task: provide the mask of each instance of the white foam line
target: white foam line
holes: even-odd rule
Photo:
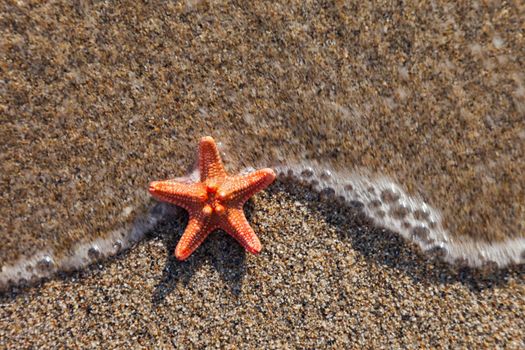
[[[410,196],[397,184],[387,177],[373,177],[365,172],[343,172],[334,170],[314,162],[297,165],[282,165],[274,167],[278,174],[289,176],[308,183],[318,192],[328,191],[349,203],[354,202],[362,203],[364,213],[374,221],[377,225],[398,233],[406,239],[415,243],[425,252],[437,250],[444,260],[450,263],[460,262],[472,267],[480,267],[488,263],[503,267],[508,265],[525,263],[525,238],[519,238],[493,243],[475,241],[471,239],[453,240],[449,232],[442,227],[442,217],[440,211],[434,208],[417,196]],[[144,237],[145,233],[153,228],[173,208],[160,203],[145,216],[139,218],[130,227],[112,231],[105,237],[77,244],[71,249],[72,253],[58,259],[52,250],[44,250],[29,257],[21,258],[10,265],[3,266],[0,272],[0,291],[11,285],[37,282],[43,278],[50,277],[61,271],[70,271],[79,269],[107,257],[112,256],[130,247]],[[191,183],[199,180],[199,174],[197,169],[187,176],[178,178],[178,181]],[[128,207],[123,209],[123,217],[128,216],[135,208]],[[404,215],[395,215],[396,210],[409,212]],[[254,168],[245,168],[240,174],[251,172]],[[423,213],[425,217],[416,217],[415,212]],[[386,193],[392,199],[385,198]]]
[[[12,285],[16,285],[28,283],[33,284],[44,278],[51,277],[59,272],[77,270],[108,257],[113,256],[131,246],[142,239],[147,231],[151,230],[156,224],[170,209],[170,207],[160,204],[154,207],[147,216],[138,218],[134,223],[127,228],[118,229],[111,232],[105,237],[101,238],[97,238],[92,241],[79,243],[72,248],[71,253],[63,257],[58,258],[53,250],[44,250],[29,257],[24,257],[19,259],[10,265],[3,266],[0,275],[0,290],[4,289]],[[132,212],[133,208],[125,208],[124,212]]]
[[[473,267],[481,267],[486,264],[504,267],[513,264],[525,264],[525,238],[519,238],[509,239],[502,242],[492,242],[476,241],[470,238],[454,239],[450,233],[443,228],[441,212],[417,196],[409,196],[402,187],[387,177],[374,177],[364,171],[349,172],[337,171],[314,162],[304,163],[293,165],[281,165],[274,167],[280,176],[290,176],[298,180],[308,183],[318,192],[332,193],[334,197],[338,196],[348,203],[353,202],[363,203],[362,209],[365,215],[372,219],[376,225],[398,233],[406,239],[417,244],[423,252],[437,252],[447,263],[459,263]]]
[[[53,250],[43,250],[28,257],[23,257],[9,265],[4,265],[0,271],[0,291],[12,285],[33,284],[44,278],[51,277],[59,272],[78,270],[93,263],[114,255],[129,248],[144,237],[145,233],[152,229],[166,214],[172,213],[173,207],[163,203],[159,203],[150,209],[149,213],[139,216],[134,223],[126,227],[109,232],[105,237],[95,239],[91,241],[81,242],[73,246],[70,252],[63,256],[58,257]],[[176,178],[177,181],[191,183],[199,180],[199,172],[195,170],[187,176]],[[121,216],[126,219],[137,208],[125,207]],[[144,203],[149,198],[145,190],[140,196]]]

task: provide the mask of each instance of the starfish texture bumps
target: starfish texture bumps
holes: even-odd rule
[[[185,260],[193,253],[211,232],[217,229],[222,229],[233,237],[248,251],[255,254],[259,253],[262,247],[258,238],[244,216],[243,207],[244,203],[257,192],[265,188],[275,180],[275,172],[268,168],[255,171],[246,175],[238,176],[230,176],[226,174],[214,139],[210,137],[203,137],[199,143],[198,168],[200,175],[200,182],[190,183],[183,183],[175,180],[155,181],[150,183],[149,192],[156,198],[162,201],[174,204],[187,210],[189,214],[188,224],[175,250],[175,255],[178,260]]]

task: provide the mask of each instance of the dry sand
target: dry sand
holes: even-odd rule
[[[212,135],[224,145],[230,169],[312,159],[343,169],[366,168],[375,174],[387,174],[413,194],[418,194],[443,213],[446,227],[456,236],[496,242],[511,237],[524,237],[525,210],[524,159],[525,117],[523,6],[521,2],[456,4],[452,2],[377,3],[372,5],[358,3],[293,1],[241,3],[222,1],[141,2],[58,2],[4,1],[0,4],[0,165],[0,265],[48,247],[63,255],[77,242],[101,236],[131,220],[145,207],[143,192],[150,180],[183,175],[192,163],[196,141],[203,135]]]
[[[264,247],[259,256],[249,255],[231,238],[221,231],[211,235],[187,262],[178,262],[171,255],[187,219],[182,214],[168,218],[151,232],[148,239],[108,262],[94,265],[90,269],[46,282],[39,288],[13,290],[0,298],[0,348],[182,348],[279,348],[500,348],[517,349],[525,347],[525,282],[522,268],[480,274],[468,269],[452,270],[430,259],[422,257],[393,233],[368,227],[356,208],[340,207],[300,186],[278,182],[247,203],[246,212]]]

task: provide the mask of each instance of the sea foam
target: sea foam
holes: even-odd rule
[[[450,263],[473,267],[493,266],[502,267],[513,264],[521,264],[525,262],[525,239],[519,238],[493,243],[478,241],[468,238],[454,239],[448,231],[443,228],[441,212],[417,196],[409,196],[403,188],[387,177],[370,175],[365,172],[347,172],[337,171],[313,162],[294,165],[281,165],[273,167],[281,179],[292,179],[298,183],[303,183],[313,190],[327,196],[332,196],[358,208],[377,225],[398,233],[407,240],[413,242],[424,252],[431,253]],[[148,231],[152,230],[159,221],[169,214],[173,214],[173,207],[161,202],[150,208],[148,213],[137,218],[132,225],[110,232],[104,237],[75,245],[69,254],[63,257],[57,257],[52,250],[41,251],[29,257],[24,257],[9,265],[4,265],[0,273],[0,291],[11,286],[32,284],[60,272],[77,270],[126,250],[142,239]],[[194,170],[191,174],[175,179],[181,182],[191,183],[199,180],[198,170]],[[240,174],[251,172],[254,168],[245,168]],[[124,208],[124,212],[132,212],[136,208]],[[144,201],[148,197],[144,191]]]
[[[424,252],[435,254],[448,263],[478,268],[488,266],[503,267],[514,264],[521,264],[525,262],[525,238],[510,239],[499,242],[477,241],[467,237],[461,238],[454,237],[443,226],[441,212],[422,199],[418,196],[411,196],[399,185],[389,178],[384,176],[374,176],[362,171],[347,172],[337,171],[313,162],[307,163],[303,162],[296,165],[280,165],[274,168],[281,178],[291,178],[309,185],[315,191],[333,196],[360,208],[376,225],[398,233],[407,240],[413,242]]]
[[[45,278],[51,277],[60,272],[66,272],[78,270],[89,265],[115,255],[129,248],[142,239],[148,231],[152,229],[165,215],[172,211],[172,207],[165,204],[159,203],[151,208],[147,214],[139,216],[132,224],[110,232],[105,237],[97,238],[91,241],[77,243],[67,255],[58,257],[53,250],[43,250],[29,257],[23,257],[11,264],[3,266],[0,272],[0,291],[12,286],[21,285],[32,285]],[[126,207],[124,211],[131,212],[134,208]]]

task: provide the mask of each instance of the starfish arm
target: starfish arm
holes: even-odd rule
[[[220,194],[226,201],[240,204],[241,206],[253,195],[270,185],[274,180],[276,176],[273,170],[269,168],[261,169],[243,176],[233,177],[232,180],[224,184]]]
[[[178,182],[174,180],[168,180],[164,181],[155,181],[150,183],[149,191],[152,195],[160,200],[180,206],[187,210],[191,210],[196,205],[197,205],[207,198],[207,194],[205,189],[200,183],[187,184]]]
[[[187,226],[182,236],[175,249],[174,253],[176,258],[181,261],[186,260],[201,244],[206,238],[213,229],[211,222],[208,218],[202,215],[198,215],[200,216],[190,218]]]
[[[228,211],[227,218],[223,223],[222,221],[220,228],[222,229],[236,239],[245,249],[254,254],[258,254],[261,250],[262,246],[260,241],[246,219],[244,213],[242,209],[233,208]]]
[[[222,163],[218,149],[214,139],[208,136],[201,139],[199,146],[199,168],[201,181],[204,181],[209,178],[220,177],[226,176],[226,173]]]

